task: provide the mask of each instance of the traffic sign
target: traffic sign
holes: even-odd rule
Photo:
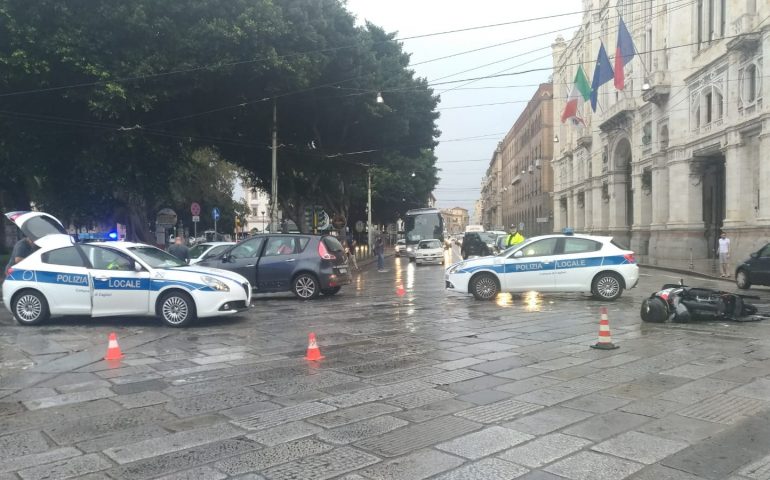
[[[335,215],[332,222],[333,226],[337,229],[341,229],[345,227],[347,223],[346,224],[346,219],[344,215],[340,214],[335,214]]]
[[[199,216],[201,211],[201,207],[200,206],[197,202],[193,202],[191,205],[191,209],[190,209],[193,216]]]
[[[359,221],[356,222],[355,226],[355,230],[359,233],[363,232],[364,230],[364,222],[359,220]]]
[[[220,210],[216,207],[215,206],[212,210],[212,216],[215,221],[220,219]]]
[[[194,215],[193,217],[192,215],[192,220],[194,223],[198,223],[200,221],[200,217],[198,215]]]

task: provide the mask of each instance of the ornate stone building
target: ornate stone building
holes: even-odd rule
[[[485,176],[482,180],[481,191],[481,206],[482,214],[480,223],[484,226],[486,230],[497,230],[504,229],[502,218],[502,142],[500,142],[494,152]]]
[[[444,221],[444,228],[449,235],[461,234],[464,233],[465,229],[469,221],[469,213],[467,209],[460,207],[453,207],[455,208],[443,209],[441,211]]]
[[[770,2],[749,0],[710,0],[678,1],[584,0],[583,25],[568,43],[559,37],[553,45],[555,98],[552,118],[556,127],[554,162],[554,228],[573,227],[577,230],[611,235],[630,246],[643,262],[710,272],[716,269],[715,248],[719,232],[724,230],[732,240],[732,262],[738,261],[767,241],[770,233],[770,107],[763,99],[763,81],[770,76],[770,63],[763,57],[770,53]],[[611,81],[598,88],[598,110],[593,114],[587,101],[583,106],[585,126],[562,125],[559,118],[579,64],[591,76],[601,40],[612,56],[616,45],[618,14],[622,16],[634,40],[637,54],[625,68],[625,89],[619,92]]]

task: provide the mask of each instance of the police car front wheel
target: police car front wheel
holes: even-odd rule
[[[159,304],[159,315],[166,325],[173,327],[183,327],[188,325],[193,322],[196,316],[195,304],[191,297],[187,294],[183,292],[170,292],[163,296]]]
[[[596,276],[592,285],[592,294],[597,298],[603,300],[615,300],[622,294],[623,288],[623,284],[621,279],[618,274],[611,272],[603,272]]]
[[[484,273],[476,276],[471,280],[471,292],[477,300],[493,300],[499,292],[500,288],[497,279],[491,274]]]
[[[47,302],[44,296],[39,292],[32,290],[25,290],[17,294],[14,298],[12,305],[14,317],[19,324],[24,325],[35,325],[43,322],[49,318],[49,310]]]

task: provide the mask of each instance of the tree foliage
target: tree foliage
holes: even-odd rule
[[[191,201],[201,201],[208,195],[221,205],[230,223],[239,207],[223,197],[232,192],[225,186],[232,173],[223,160],[245,170],[254,186],[269,190],[271,178],[270,143],[273,103],[278,113],[279,202],[283,211],[300,225],[305,205],[321,204],[329,211],[363,219],[367,170],[371,168],[375,190],[374,219],[387,222],[410,207],[421,206],[438,180],[433,151],[437,100],[430,88],[409,69],[409,58],[393,35],[372,24],[358,26],[340,0],[135,0],[119,3],[106,0],[0,0],[0,94],[6,93],[0,113],[0,170],[0,199],[7,207],[34,201],[42,208],[74,222],[97,219],[127,223],[137,238],[148,240],[153,214],[163,206],[187,207]],[[376,103],[377,92],[382,92],[385,104]]]

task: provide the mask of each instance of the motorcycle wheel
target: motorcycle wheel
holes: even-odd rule
[[[640,315],[643,321],[651,323],[664,323],[668,317],[668,309],[664,301],[656,297],[654,297],[645,299],[642,303]]]

